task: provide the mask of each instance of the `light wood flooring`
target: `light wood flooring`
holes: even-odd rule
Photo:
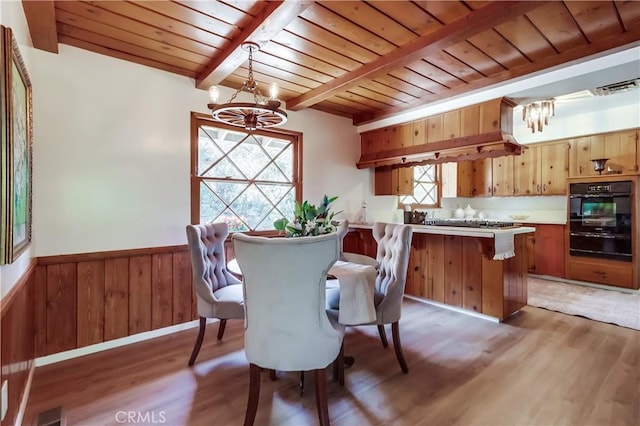
[[[346,352],[356,357],[355,365],[346,370],[345,387],[329,381],[329,413],[333,425],[638,425],[640,421],[640,332],[630,329],[532,307],[528,307],[505,322],[498,324],[406,299],[400,327],[404,350],[410,370],[408,375],[402,374],[391,346],[383,350],[375,326],[350,328],[346,336]],[[209,324],[202,349],[195,366],[188,369],[187,363],[198,328],[36,369],[24,423],[31,426],[34,414],[56,406],[63,406],[69,425],[122,425],[123,412],[135,412],[137,423],[176,425],[239,425],[243,422],[248,390],[249,368],[243,352],[243,321],[229,321],[223,342],[216,341],[217,322]],[[267,373],[263,373],[256,425],[315,425],[317,421],[312,375],[307,372],[307,390],[303,398],[299,395],[297,373],[279,373],[277,381],[270,381]]]

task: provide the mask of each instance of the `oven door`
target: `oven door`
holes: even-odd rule
[[[632,247],[630,234],[612,234],[601,232],[570,232],[570,255],[603,258],[632,262]]]
[[[604,195],[592,194],[572,194],[570,197],[570,231],[573,233],[604,233],[612,235],[631,235],[631,230],[632,199],[631,194],[608,194]]]

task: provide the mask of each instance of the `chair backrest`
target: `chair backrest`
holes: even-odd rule
[[[402,302],[407,275],[408,264],[413,230],[410,225],[393,224],[378,222],[373,226],[373,236],[377,243],[377,250],[378,274],[376,280],[375,289],[377,293],[384,294],[384,298],[378,306],[378,315],[377,322],[391,323],[400,319]]]
[[[213,292],[221,288],[233,284],[240,284],[240,281],[227,271],[224,242],[229,233],[227,223],[206,223],[208,224],[186,225],[186,231],[189,249],[190,249],[194,287],[198,298],[202,301],[212,304],[216,302]]]
[[[378,263],[375,259],[369,256],[361,254],[348,252],[344,252],[344,239],[348,232],[349,228],[349,224],[348,220],[343,220],[337,227],[337,232],[339,240],[340,245],[340,249],[339,260],[349,262],[361,264],[369,265],[377,267]]]
[[[339,246],[339,260],[346,261],[344,254],[344,247],[343,245],[344,239],[347,234],[349,230],[349,224],[348,220],[342,220],[335,230],[338,236]]]
[[[336,357],[342,342],[343,331],[334,328],[328,318],[325,307],[326,274],[338,257],[338,238],[336,233],[311,237],[279,238],[254,237],[236,232],[233,239],[236,257],[242,271],[245,303],[245,350],[248,361],[261,367],[285,371],[302,371],[327,367]]]

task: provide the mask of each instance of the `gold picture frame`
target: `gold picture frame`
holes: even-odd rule
[[[33,131],[32,86],[17,43],[10,28],[0,25],[0,60],[2,71],[0,76],[1,134],[0,157],[0,232],[0,264],[12,263],[31,245],[32,229],[32,147]]]

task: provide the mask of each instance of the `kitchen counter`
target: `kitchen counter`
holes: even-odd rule
[[[407,275],[405,294],[443,305],[478,313],[503,321],[527,304],[527,234],[535,232],[535,227],[519,227],[494,229],[445,226],[411,225],[414,231]],[[377,246],[371,231],[374,225],[349,223],[350,230],[343,243],[344,251],[376,257]]]
[[[484,254],[488,256],[493,260],[503,260],[515,256],[514,243],[514,236],[522,234],[533,233],[537,230],[533,227],[521,226],[506,228],[481,228],[446,226],[436,226],[412,224],[414,234],[430,234],[491,239],[494,241],[485,241],[481,243]],[[373,229],[373,224],[366,224],[350,223],[348,227],[356,229]]]

